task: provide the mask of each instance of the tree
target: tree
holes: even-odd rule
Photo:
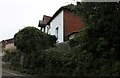
[[[39,50],[43,50],[47,48],[52,47],[54,44],[55,41],[53,37],[47,34],[42,32],[38,29],[34,27],[27,27],[23,29],[22,29],[14,35],[14,39],[15,47],[16,45],[17,49],[21,49],[20,50],[25,53],[29,53],[34,52]],[[52,42],[53,40],[54,42]]]
[[[19,49],[22,54],[20,60],[20,64],[22,65],[20,65],[23,70],[21,71],[24,71],[26,73],[32,74],[37,72],[38,71],[38,67],[39,67],[43,65],[43,54],[44,50],[54,46],[55,42],[56,42],[56,38],[53,36],[49,35],[45,33],[44,33],[38,29],[34,27],[26,27],[22,29],[14,35],[14,43],[17,48],[18,51]],[[16,62],[13,63],[16,65]]]
[[[83,3],[79,3],[74,10],[74,11],[82,17],[84,22],[85,22],[85,27],[80,33],[79,39],[78,37],[77,40],[78,41],[80,41],[77,44],[77,48],[76,50],[78,54],[77,53],[78,66],[77,66],[75,71],[77,75],[116,75],[118,76],[120,72],[120,68],[117,66],[120,65],[120,54],[119,50],[120,44],[119,46],[120,38],[120,34],[119,19],[119,3],[116,2],[112,3],[89,3],[81,2]],[[75,41],[77,41],[76,40],[72,40],[72,42]],[[75,46],[76,48],[76,45]]]

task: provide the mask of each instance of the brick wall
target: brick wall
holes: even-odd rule
[[[84,25],[80,17],[79,16],[72,13],[67,10],[64,10],[64,41],[68,40],[67,35],[73,32],[78,32],[82,29]]]

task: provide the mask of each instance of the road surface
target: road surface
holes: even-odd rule
[[[45,77],[41,77],[29,75],[20,73],[16,71],[11,70],[3,67],[2,72],[2,78],[47,78]]]
[[[3,69],[2,72],[2,76],[23,76],[16,73],[11,72]]]

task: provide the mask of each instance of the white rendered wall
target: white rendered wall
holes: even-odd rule
[[[64,41],[63,36],[64,29],[63,28],[63,11],[62,11],[51,21],[50,25],[49,34],[52,35],[56,35],[56,28],[59,27],[58,32],[58,40],[57,40],[59,43]]]

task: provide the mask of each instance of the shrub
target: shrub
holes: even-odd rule
[[[45,61],[44,60],[45,64],[45,70],[48,70],[48,73],[50,73],[50,75],[70,75],[70,72],[72,76],[72,70],[74,65],[72,64],[76,64],[74,62],[73,54],[69,52],[65,52],[56,48],[48,48],[50,49],[46,49],[44,53],[44,57]]]
[[[6,64],[8,65],[10,69],[17,70],[19,70],[22,71],[20,61],[21,59],[21,52],[18,50],[16,50],[13,52],[9,51],[11,52],[7,51],[6,50],[4,57],[3,55],[3,59],[2,59],[5,63]],[[21,69],[21,70],[20,70],[20,69]]]
[[[15,47],[16,45],[17,49],[20,49],[23,53],[27,53],[34,52],[39,50],[43,50],[48,48],[54,45],[55,39],[53,36],[47,35],[47,34],[42,32],[38,29],[34,27],[27,27],[23,29],[22,29],[14,35],[14,39]]]
[[[114,75],[119,76],[120,70],[118,64],[119,66],[119,56],[120,54],[118,48],[120,45],[118,44],[120,39],[120,37],[117,35],[120,35],[120,29],[118,25],[118,20],[116,19],[118,16],[119,3],[80,3],[80,4],[76,6],[78,10],[76,10],[80,15],[81,13],[83,17],[86,24],[84,25],[86,25],[83,31],[79,33],[81,34],[80,35],[76,41],[75,39],[70,42],[74,43],[75,44],[71,46],[77,50],[74,50],[76,54],[77,60],[77,66],[74,72],[74,74],[80,76],[84,75],[91,76],[95,75],[96,76],[112,76]],[[75,42],[78,41],[78,43]],[[107,8],[110,7],[112,8]]]

